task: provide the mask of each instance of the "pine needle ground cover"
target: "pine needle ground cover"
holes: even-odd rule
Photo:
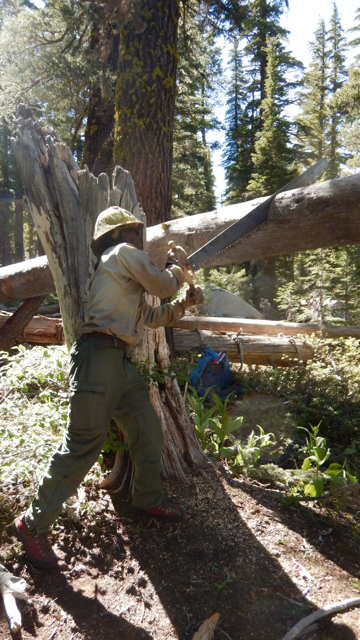
[[[241,639],[277,640],[299,620],[314,609],[359,594],[360,558],[355,527],[346,526],[343,520],[332,520],[318,505],[296,506],[282,503],[283,493],[272,485],[254,481],[241,474],[236,477],[215,459],[202,474],[191,472],[188,486],[166,483],[165,490],[167,497],[183,503],[186,511],[186,526],[141,519],[132,513],[127,499],[98,489],[96,479],[98,468],[82,484],[69,509],[62,513],[52,530],[55,547],[61,561],[60,572],[45,574],[26,563],[22,549],[11,535],[11,522],[27,505],[52,451],[61,437],[66,422],[68,389],[67,375],[68,357],[63,348],[20,350],[1,369],[2,466],[0,528],[0,558],[9,570],[27,581],[34,606],[23,609],[23,640],[58,638],[62,640],[119,640],[157,639],[190,640],[201,623],[217,610],[221,616],[215,640],[227,634],[232,640]],[[240,373],[243,390],[248,393],[260,391],[294,399],[288,411],[295,411],[297,398],[302,395],[311,403],[311,390],[321,388],[321,381],[348,411],[356,400],[356,378],[350,366],[338,367],[346,351],[346,343],[335,345],[318,344],[325,358],[315,369],[255,370]],[[358,611],[352,611],[325,622],[312,638],[356,639],[360,633]],[[10,639],[11,635],[0,607],[0,638]],[[336,396],[336,390],[346,379],[348,387]],[[327,361],[329,356],[337,363],[337,369]],[[301,372],[303,382],[296,385],[296,378]],[[305,415],[306,403],[297,416]]]

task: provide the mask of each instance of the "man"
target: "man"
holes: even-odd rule
[[[162,444],[162,431],[160,422],[151,404],[147,386],[126,355],[127,346],[136,344],[140,338],[142,325],[153,327],[174,325],[185,314],[185,309],[204,300],[200,287],[188,288],[184,298],[153,308],[144,301],[145,291],[160,298],[173,297],[186,280],[180,265],[186,262],[185,252],[180,246],[169,252],[165,270],[158,270],[142,250],[142,237],[143,225],[130,213],[119,207],[110,207],[99,215],[96,222],[92,247],[99,260],[91,285],[86,320],[81,329],[81,336],[71,348],[70,375],[70,403],[67,427],[62,443],[55,453],[39,486],[36,496],[26,513],[14,522],[14,534],[23,544],[27,555],[31,562],[45,569],[53,569],[57,563],[57,558],[47,538],[48,530],[61,511],[62,505],[75,492],[86,474],[98,458],[107,436],[110,419],[114,418],[126,436],[130,455],[134,464],[133,507],[143,513],[172,520],[180,520],[183,516],[180,506],[172,506],[163,501],[160,468]]]

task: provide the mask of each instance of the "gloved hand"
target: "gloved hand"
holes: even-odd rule
[[[189,307],[194,306],[198,304],[202,304],[205,300],[204,294],[200,286],[196,286],[192,285],[187,288],[185,292],[185,296],[179,300],[184,309],[188,309]]]
[[[180,246],[175,246],[169,250],[167,254],[166,267],[168,267],[171,265],[176,265],[181,267],[187,263],[187,256],[185,250]]]

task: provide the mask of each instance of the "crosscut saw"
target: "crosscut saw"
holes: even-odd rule
[[[324,158],[279,190],[253,209],[246,215],[231,225],[202,247],[189,256],[187,264],[194,272],[200,268],[206,267],[211,258],[222,251],[235,245],[267,221],[268,214],[271,203],[279,193],[303,187],[308,186],[328,168],[327,160]]]

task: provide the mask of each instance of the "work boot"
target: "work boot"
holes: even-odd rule
[[[137,511],[141,513],[159,518],[168,521],[176,522],[180,522],[184,520],[184,511],[182,507],[178,505],[172,505],[165,501],[164,500],[161,504],[156,507],[152,508],[136,508],[136,512]]]
[[[30,532],[26,524],[24,515],[14,521],[14,533],[16,537],[23,545],[27,556],[30,562],[35,565],[44,569],[49,570],[54,569],[57,565],[58,559],[50,544],[46,533],[38,535],[36,532]]]

